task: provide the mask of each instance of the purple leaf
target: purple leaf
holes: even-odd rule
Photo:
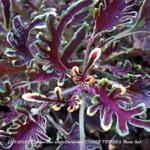
[[[23,99],[30,102],[34,102],[41,103],[43,101],[47,101],[47,100],[46,96],[38,93],[25,93],[27,94],[23,94],[22,97]]]
[[[141,30],[144,31],[142,30],[146,31],[150,31],[150,18],[149,13],[150,5],[150,1],[148,0],[144,0],[142,5],[141,8],[140,13],[138,15],[138,20],[134,27],[134,30],[139,30],[137,31]]]
[[[66,143],[60,145],[58,149],[60,150],[64,150],[68,149],[69,146],[69,150],[79,150],[80,148],[80,142],[79,144],[80,136],[79,129],[79,125],[76,121],[76,123],[74,123],[71,130],[67,136],[66,139]],[[87,141],[85,144],[86,149],[93,148],[99,148],[102,146],[96,143],[92,144],[94,143],[89,143],[87,139],[86,141]],[[70,143],[74,141],[74,142],[78,142],[74,144],[73,142],[72,144]]]
[[[129,134],[129,128],[127,124],[135,124],[135,126],[137,126],[141,128],[143,128],[150,132],[150,120],[145,120],[139,119],[136,125],[136,116],[139,116],[146,113],[146,108],[144,103],[140,103],[140,104],[134,107],[131,107],[131,100],[129,97],[125,97],[121,96],[122,94],[122,90],[117,88],[112,90],[109,94],[109,90],[107,88],[108,84],[104,79],[101,86],[96,86],[95,89],[96,94],[99,95],[97,102],[92,106],[88,107],[87,112],[88,115],[90,116],[96,114],[97,111],[100,110],[100,123],[102,128],[106,131],[107,131],[111,128],[113,121],[113,116],[114,114],[117,118],[116,131],[120,136],[125,136]],[[131,108],[126,107],[129,105]],[[95,109],[90,109],[93,108]]]
[[[133,36],[134,40],[134,43],[133,48],[139,50],[141,49],[142,50],[144,51],[141,51],[145,53],[148,52],[150,45],[150,38],[148,33],[144,33],[142,34],[136,34]]]
[[[6,61],[1,61],[0,64],[0,73],[1,77],[3,75],[9,74],[10,75],[18,73],[24,72],[25,68],[25,66],[21,66],[17,67],[12,65],[10,62]]]
[[[150,120],[144,120],[135,118],[131,118],[129,122],[131,123],[129,124],[133,124],[132,125],[140,128],[144,128],[146,131],[150,132]]]
[[[126,95],[132,98],[133,100],[133,104],[136,105],[140,103],[145,103],[145,104],[149,109],[150,105],[150,78],[148,76],[142,77],[141,76],[139,77],[135,80],[133,84],[131,84],[129,88],[128,87]]]
[[[61,109],[62,106],[63,108],[64,104],[67,104],[68,106],[67,110],[69,111],[67,112],[74,112],[74,110],[77,110],[82,103],[82,102],[78,95],[75,94],[75,93],[71,96],[65,100],[62,97],[61,92],[61,88],[57,87],[54,90],[54,92],[56,96],[56,98],[52,98],[52,99],[46,96],[39,93],[33,92],[35,93],[26,93],[22,95],[22,99],[26,100],[24,101],[33,102],[40,103],[44,102],[53,103],[55,104],[51,107],[56,111],[57,111]]]
[[[89,9],[89,5],[90,7],[93,3],[93,1],[91,0],[80,0],[76,2],[75,2],[63,13],[61,17],[60,22],[57,28],[58,34],[61,36],[64,30],[69,23],[73,20],[76,15],[80,13]]]
[[[51,80],[54,79],[58,78],[59,76],[54,70],[55,67],[52,66],[48,64],[45,65],[41,64],[36,64],[35,63],[36,67],[34,67],[34,63],[31,70],[29,70],[28,74],[29,72],[28,76],[29,74],[29,80],[35,80],[39,82],[46,82]],[[40,62],[42,62],[41,58],[37,57],[36,59],[38,59],[38,61],[41,60]]]
[[[85,18],[88,16],[88,12],[89,10],[82,12],[76,15],[72,21],[71,24],[78,25],[82,24],[82,22],[83,24],[85,20],[82,19]]]
[[[113,112],[106,108],[104,108],[104,111],[101,107],[100,112],[100,123],[102,128],[107,131],[108,130],[112,127],[113,119],[112,118]],[[102,114],[102,109],[104,112],[103,116]]]
[[[17,58],[17,60],[13,60],[17,63],[16,64],[20,65],[25,64],[30,62],[33,57],[32,51],[29,49],[29,45],[28,40],[30,32],[36,27],[42,24],[43,24],[45,18],[43,17],[38,16],[30,22],[28,26],[26,26],[23,24],[21,19],[20,16],[15,16],[12,22],[12,29],[8,32],[7,39],[7,40],[11,46],[15,51],[9,54],[9,50],[8,53],[6,49],[6,52],[7,56],[12,57],[16,56]],[[14,54],[13,56],[12,53],[14,53]]]
[[[17,127],[10,127],[9,130],[12,135],[13,136],[15,141],[16,141],[11,148],[11,150],[25,150],[27,145],[27,144],[37,142],[42,140],[47,141],[49,140],[49,138],[46,134],[46,119],[43,117],[39,115],[31,115],[30,117],[26,111],[22,110],[20,110],[21,113],[25,113],[25,114],[27,118],[25,122],[23,122],[20,120],[18,120],[16,121]],[[19,143],[19,141],[24,141],[23,143]],[[27,142],[29,143],[26,143]]]
[[[29,73],[30,80],[35,80],[39,82],[46,82],[53,79],[57,78],[59,76],[54,72],[53,72],[49,74],[45,72],[41,69],[39,69],[39,70],[31,72],[30,71],[30,75]]]
[[[64,49],[64,50],[63,54],[61,58],[62,62],[66,65],[64,66],[68,66],[68,61],[70,57],[75,51],[76,50],[77,50],[82,42],[85,38],[86,34],[86,30],[87,26],[86,24],[82,26],[78,29],[78,30],[74,35],[74,36],[71,40],[66,46]],[[68,69],[70,69],[74,66],[69,66],[70,68]],[[70,62],[69,63],[70,65]]]
[[[13,138],[6,132],[2,130],[0,130],[0,148],[3,149],[10,149],[13,144]]]
[[[82,1],[78,1],[71,4],[67,10],[65,10],[63,14],[62,14],[59,22],[57,21],[55,16],[51,15],[49,17],[47,25],[48,24],[49,31],[51,35],[51,40],[46,39],[43,35],[38,35],[40,42],[39,40],[37,43],[38,48],[45,53],[48,57],[49,62],[54,65],[55,69],[62,73],[66,72],[67,67],[70,68],[76,63],[69,62],[68,64],[65,62],[69,59],[69,56],[71,56],[75,48],[76,50],[79,43],[80,42],[82,42],[82,38],[84,38],[86,34],[85,31],[85,25],[79,29],[73,38],[65,48],[66,52],[65,51],[61,59],[59,56],[59,49],[61,45],[61,42],[63,34],[67,26],[74,20],[75,16],[88,10],[88,9],[93,3],[93,1],[91,0],[80,0]],[[41,41],[45,43],[49,47],[45,48],[44,45],[40,41]],[[64,60],[63,58],[65,57],[68,56],[67,59],[66,61]],[[77,39],[75,38],[79,38],[79,41]]]
[[[109,45],[103,53],[100,61],[101,61],[102,64],[103,62],[108,60],[110,57],[110,55],[111,57],[113,53],[116,53],[120,51],[119,47],[118,49],[119,42],[117,41],[115,41]],[[99,46],[102,47],[104,46],[104,43],[103,43]]]
[[[87,112],[88,116],[91,116],[95,115],[99,108],[98,105],[92,105],[88,107]]]
[[[47,58],[48,56],[47,61],[54,66],[55,70],[61,71],[63,74],[66,70],[66,67],[64,65],[61,61],[58,55],[58,47],[56,47],[57,44],[55,40],[52,42],[46,39],[43,35],[39,34],[39,39],[42,41],[38,41],[37,40],[36,45],[40,51],[44,52],[47,56]],[[43,42],[49,47],[44,47],[46,46],[41,42]]]
[[[74,140],[74,141],[78,141],[80,137],[79,130],[79,125],[76,123],[75,123],[72,128],[68,136],[67,135],[67,140],[71,141],[70,142]],[[72,150],[79,150],[80,149],[80,145],[78,144],[70,144],[68,145],[66,142],[65,144],[61,144],[59,148],[57,149],[62,150],[64,150],[69,146],[69,149]]]
[[[131,61],[126,60],[124,64],[122,62],[118,62],[116,66],[114,66],[108,65],[109,70],[113,73],[113,74],[118,76],[119,75],[127,75],[129,72],[130,70],[131,72],[132,66],[130,62]]]
[[[112,30],[114,26],[123,25],[129,25],[133,24],[133,19],[137,17],[137,12],[135,11],[133,7],[134,3],[134,0],[103,0],[103,2],[100,2],[99,7],[100,7],[98,12],[96,14],[96,28],[97,32],[108,30]]]
[[[10,30],[9,29],[11,25],[12,13],[12,1],[10,0],[1,0],[1,1],[3,5],[2,4],[3,8],[3,13],[4,25],[6,29],[6,30]]]
[[[23,25],[23,24],[19,16],[15,16],[17,17],[14,17],[13,22],[13,27],[9,33],[8,34],[7,39],[9,43],[12,47],[13,48],[16,50],[16,54],[23,57],[24,61],[22,62],[23,64],[25,60],[26,63],[26,61],[30,61],[32,58],[33,57],[32,54],[29,49],[27,45],[28,36],[29,32],[29,29]]]

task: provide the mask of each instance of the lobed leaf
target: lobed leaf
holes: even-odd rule
[[[134,23],[134,19],[137,17],[137,13],[134,9],[133,7],[135,3],[134,0],[103,0],[99,5],[99,9],[95,16],[96,22],[96,28],[97,32],[102,32],[106,30],[111,30],[115,27],[119,25],[127,26],[131,25],[130,26]]]
[[[126,75],[131,71],[132,67],[132,65],[129,60],[125,60],[124,64],[121,62],[119,62],[115,65],[117,66],[114,66],[108,65],[109,70],[113,73],[113,74],[118,76],[119,75]]]
[[[83,13],[88,11],[89,8],[93,5],[94,1],[90,0],[80,0],[78,1],[73,3],[65,10],[61,16],[59,22],[56,17],[57,16],[49,15],[47,22],[47,25],[49,30],[50,36],[51,34],[50,39],[46,38],[44,35],[40,34],[37,37],[38,40],[37,40],[36,44],[39,50],[39,52],[45,53],[47,57],[46,60],[49,61],[49,65],[52,65],[53,69],[59,72],[60,76],[65,73],[67,69],[71,69],[72,67],[80,64],[79,62],[70,58],[73,55],[74,51],[79,49],[79,47],[82,43],[86,35],[86,31],[87,25],[85,24],[81,25],[81,26],[74,34],[74,35],[70,41],[69,40],[63,49],[62,43],[64,42],[64,36],[63,34],[65,30],[70,23],[72,26],[75,21],[76,17],[81,15],[81,17]],[[62,50],[63,54],[59,54]],[[83,16],[86,17],[86,15]],[[83,17],[82,20],[84,19]]]
[[[78,50],[79,47],[85,38],[86,34],[86,31],[87,25],[85,24],[82,26],[75,32],[73,37],[69,43],[65,46],[64,51],[61,57],[62,62],[67,66],[70,64],[70,61],[68,65],[68,61],[71,55],[77,50]],[[70,70],[73,66],[69,66],[69,68]],[[75,66],[77,65],[73,65]]]
[[[21,63],[26,63],[26,61],[29,62],[32,58],[33,57],[31,51],[30,51],[28,46],[27,45],[28,36],[30,31],[29,30],[29,29],[24,26],[20,18],[20,16],[16,16],[15,18],[14,16],[13,22],[13,26],[11,30],[8,34],[7,39],[9,43],[12,47],[13,48],[17,51],[15,52],[17,56],[22,56],[23,58]]]
[[[43,41],[47,43],[50,47],[51,48],[50,55],[53,54],[52,56],[54,57],[53,59],[51,57],[54,63],[56,61],[60,63],[58,59],[58,51],[59,51],[58,49],[61,43],[60,41],[63,34],[64,30],[67,26],[69,24],[73,21],[74,17],[80,13],[85,11],[87,10],[89,6],[93,4],[93,1],[91,0],[81,0],[79,1],[78,1],[72,4],[62,15],[60,19],[59,23],[56,23],[56,18],[54,16],[50,15],[48,21],[48,25],[50,33],[52,36],[52,40],[50,41],[48,41],[44,38],[42,38]],[[55,61],[54,59],[54,58],[57,59]]]
[[[140,119],[136,119],[137,115],[139,118],[141,115],[146,113],[146,107],[144,103],[141,103],[136,106],[134,106],[132,107],[131,103],[131,99],[130,99],[127,97],[122,97],[118,96],[121,95],[121,90],[115,89],[110,93],[109,92],[107,89],[106,83],[104,83],[104,86],[100,87],[96,86],[95,89],[96,94],[99,95],[99,98],[97,103],[89,107],[88,106],[87,113],[90,116],[96,114],[96,113],[99,109],[100,117],[100,123],[102,128],[106,131],[110,130],[112,126],[113,120],[113,115],[117,116],[116,131],[120,136],[125,136],[129,134],[129,130],[128,123],[135,126],[142,128],[148,131],[150,131],[150,121],[148,120]]]
[[[139,76],[129,87],[127,90],[127,91],[126,95],[132,98],[133,100],[133,104],[136,105],[140,103],[144,103],[147,107],[148,109],[150,106],[150,83],[149,85],[150,81],[150,77],[148,76],[143,77]]]
[[[42,24],[43,24],[44,18],[45,20],[45,15],[36,17],[30,22],[28,26],[26,26],[23,24],[21,19],[19,15],[17,16],[15,16],[12,21],[12,27],[10,31],[8,32],[7,36],[7,40],[10,45],[14,50],[15,51],[11,51],[11,54],[9,50],[10,49],[6,49],[6,52],[7,56],[12,57],[16,56],[16,59],[14,61],[16,64],[21,65],[29,63],[33,57],[32,50],[30,50],[28,41],[29,35],[31,31],[32,30],[38,26]]]
[[[50,140],[48,136],[46,134],[46,119],[40,115],[32,115],[30,116],[26,111],[22,110],[17,110],[21,113],[25,114],[26,118],[26,120],[27,121],[23,122],[20,120],[18,120],[14,122],[17,126],[18,127],[11,127],[8,129],[10,133],[11,133],[13,137],[16,142],[11,148],[11,150],[25,150],[28,144],[32,144],[41,140],[47,141]],[[24,142],[21,142],[22,141]]]

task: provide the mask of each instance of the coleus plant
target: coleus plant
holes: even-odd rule
[[[150,100],[150,65],[149,61],[150,55],[148,48],[150,19],[148,13],[150,5],[150,0],[99,0],[55,1],[35,0],[37,1],[19,0],[1,0],[0,25],[0,77],[0,149],[22,150],[31,149],[59,149],[63,150],[68,149],[84,150],[91,149],[110,149],[111,143],[106,146],[101,141],[105,139],[109,140],[114,139],[116,135],[123,139],[130,138],[135,134],[139,140],[139,127],[145,133],[150,133],[150,120],[149,116]],[[107,134],[110,134],[109,139],[107,139]],[[94,144],[95,140],[100,142]],[[115,144],[112,147],[117,148]],[[144,37],[144,40],[140,40]]]

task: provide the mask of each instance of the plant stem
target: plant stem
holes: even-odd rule
[[[50,115],[46,115],[46,117],[50,123],[52,123],[55,128],[61,133],[66,136],[68,135],[68,132],[65,130],[59,125],[58,125]]]
[[[79,123],[80,137],[80,142],[81,140],[80,145],[80,150],[85,150],[85,134],[84,121],[84,115],[85,107],[85,103],[83,100],[83,103],[80,108],[79,115]]]
[[[107,43],[106,41],[106,45],[109,45],[115,41],[128,36],[136,34],[145,34],[143,33],[148,34],[150,33],[146,31],[141,31],[131,32],[131,30],[127,30],[123,32],[122,32],[117,35],[112,37],[110,39],[109,38]]]
[[[62,95],[69,94],[67,93],[74,92],[76,90],[78,90],[76,89],[80,86],[78,85],[76,86],[75,86],[71,88],[67,89],[63,91],[62,90]],[[49,103],[50,102],[45,102],[38,108],[39,112],[43,111],[47,106]],[[58,97],[54,94],[55,95],[50,96],[49,99],[54,99]]]
[[[81,140],[80,145],[80,150],[85,150],[85,135],[84,120],[84,115],[85,107],[85,103],[84,101],[80,108],[79,115],[79,124],[80,138],[80,142]],[[95,39],[95,34],[96,26],[94,26],[93,32],[89,40],[87,47],[86,46],[84,61],[83,66],[83,70],[85,70],[88,59],[89,53],[90,53],[90,49]]]
[[[95,39],[95,25],[94,27],[93,32],[89,40],[87,47],[86,47],[84,60],[83,67],[83,71],[85,69],[88,58],[90,50],[91,47]]]

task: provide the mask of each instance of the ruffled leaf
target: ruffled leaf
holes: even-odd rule
[[[146,108],[144,103],[142,103],[136,106],[131,107],[131,103],[130,99],[126,98],[120,97],[122,92],[121,91],[123,90],[118,90],[118,88],[114,89],[110,94],[109,92],[106,85],[107,84],[106,82],[100,87],[96,86],[95,89],[96,94],[99,95],[99,103],[98,101],[96,105],[90,106],[88,109],[88,113],[90,109],[96,106],[96,110],[100,109],[100,123],[102,128],[106,131],[107,131],[111,128],[113,121],[113,115],[117,116],[116,131],[120,136],[125,136],[129,134],[129,130],[128,123],[135,126],[142,128],[148,131],[150,131],[150,121],[148,120],[136,119],[137,115],[139,117],[144,114],[146,113]],[[130,108],[127,107],[130,106]]]
[[[20,120],[18,120],[14,122],[17,126],[18,127],[11,127],[8,129],[10,133],[11,133],[14,138],[15,141],[25,141],[27,142],[19,143],[19,142],[12,145],[11,149],[14,150],[18,149],[19,150],[25,150],[27,146],[27,144],[32,144],[41,140],[45,141],[49,141],[50,139],[46,134],[46,119],[43,117],[39,115],[32,115],[30,116],[26,111],[22,110],[18,110],[19,112],[24,114],[26,117],[25,123]]]
[[[136,105],[140,103],[145,103],[145,104],[149,109],[150,105],[150,78],[149,76],[141,77],[141,76],[137,78],[130,86],[127,90],[126,96],[127,94],[127,96],[132,98],[133,100],[133,104]]]
[[[30,22],[28,26],[25,26],[22,21],[20,17],[21,16],[15,16],[13,19],[12,23],[12,27],[10,31],[9,31],[7,36],[7,40],[10,45],[14,50],[15,51],[10,53],[6,48],[6,55],[10,57],[14,58],[16,59],[12,61],[17,65],[22,65],[30,62],[33,57],[32,51],[30,50],[28,41],[29,35],[32,29],[34,28],[43,22],[45,18],[43,17],[45,16],[38,16]]]
[[[123,63],[125,64],[121,63],[123,62],[119,62],[115,65],[117,66],[114,66],[108,65],[109,70],[115,75],[118,76],[122,75],[125,76],[131,71],[132,67],[131,63],[129,63],[131,62],[127,60]]]
[[[22,63],[25,63],[26,61],[30,61],[32,58],[33,57],[30,50],[29,49],[27,45],[27,41],[29,32],[29,29],[24,26],[19,16],[15,16],[17,17],[14,17],[13,21],[12,25],[13,23],[13,28],[11,30],[8,34],[7,39],[11,46],[16,50],[16,54],[23,57]]]
[[[64,150],[68,149],[68,145],[69,147],[69,149],[72,150],[79,150],[80,148],[80,143],[78,141],[80,140],[79,125],[77,122],[75,123],[74,123],[71,130],[67,136],[66,139],[66,143],[62,144],[58,147],[58,150]],[[87,149],[92,148],[96,149],[94,148],[101,148],[101,145],[100,145],[96,143],[87,142],[89,141],[87,140],[86,144],[85,142],[85,148]],[[73,141],[77,143],[75,143],[69,144]]]
[[[43,35],[41,34],[38,35],[36,44],[39,50],[39,52],[45,53],[47,57],[46,59],[53,68],[59,72],[60,76],[65,73],[67,69],[71,69],[72,67],[80,64],[79,62],[70,58],[73,54],[75,50],[78,50],[84,39],[86,35],[86,31],[87,25],[85,24],[81,25],[81,26],[74,34],[74,35],[71,40],[67,41],[63,40],[65,39],[64,32],[67,29],[68,25],[75,23],[76,16],[79,16],[85,12],[87,12],[89,8],[93,5],[94,1],[90,0],[80,0],[78,1],[73,3],[65,10],[61,16],[59,21],[58,22],[57,17],[53,15],[49,15],[49,17],[47,21],[47,26],[49,30],[50,37],[49,39]],[[82,15],[85,16],[81,19],[83,20],[86,15]],[[63,54],[59,54],[62,50]],[[65,43],[67,44],[63,45],[61,45]],[[59,50],[62,49],[61,51]]]
[[[6,132],[2,130],[0,130],[0,148],[3,149],[10,149],[12,147],[14,139]]]
[[[108,30],[112,30],[113,28],[114,27],[120,25],[127,26],[131,25],[130,26],[134,23],[134,19],[137,17],[137,13],[134,9],[134,7],[133,7],[135,3],[134,0],[126,0],[128,1],[122,0],[103,0],[99,5],[99,9],[95,16],[96,22],[96,28],[97,32]]]

